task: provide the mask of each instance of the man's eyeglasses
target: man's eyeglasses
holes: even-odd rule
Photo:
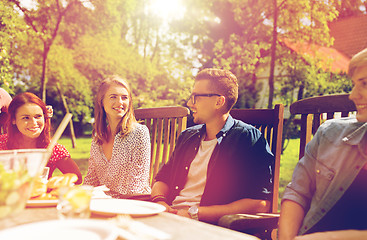
[[[219,94],[211,93],[213,94],[191,94],[189,98],[189,100],[191,100],[193,104],[196,104],[197,97],[206,97],[219,96],[223,96]]]

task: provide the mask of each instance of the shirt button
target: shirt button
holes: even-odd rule
[[[317,174],[320,174],[320,170],[318,168],[316,171]]]
[[[196,152],[197,148],[196,146],[194,150],[195,150]]]
[[[185,170],[188,170],[188,167],[185,167]]]
[[[177,186],[175,187],[176,191],[179,187]]]
[[[224,133],[223,136],[224,137],[227,135]]]

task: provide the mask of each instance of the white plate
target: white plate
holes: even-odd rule
[[[49,200],[33,200],[29,199],[31,200],[27,200],[26,207],[53,207],[57,206],[58,201],[57,199]]]
[[[110,216],[118,214],[125,214],[130,215],[134,217],[147,216],[157,214],[166,210],[164,206],[155,203],[137,200],[123,199],[91,199],[90,210],[93,212],[101,215]]]
[[[44,221],[22,225],[4,230],[0,231],[0,239],[5,240],[25,239],[30,240],[51,240],[49,239],[58,240],[79,240],[83,239],[94,240],[115,240],[118,235],[118,229],[114,225],[107,221],[95,220],[87,219],[89,220],[60,220]]]

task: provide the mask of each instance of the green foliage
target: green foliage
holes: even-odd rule
[[[12,8],[12,5],[5,1],[1,1],[0,4],[0,86],[12,94],[14,89],[13,78],[14,67],[12,63],[14,60],[12,54],[13,49],[17,44],[17,39],[23,39],[26,35],[27,28],[18,15]]]
[[[277,79],[277,87],[275,92],[277,97],[281,100],[281,102],[288,106],[295,101],[303,98],[320,95],[342,93],[346,93],[350,92],[352,88],[352,84],[346,73],[341,73],[337,74],[324,70],[320,68],[316,58],[306,58],[298,54],[287,52],[289,53],[283,53],[283,57],[279,62],[283,68],[283,72],[287,73],[287,76]]]
[[[353,16],[361,15],[363,14],[367,14],[367,1],[365,0],[336,0],[338,1],[334,1],[333,5],[334,4],[339,14],[338,13],[338,17],[339,19],[343,18],[347,18]]]
[[[23,9],[34,21],[21,16],[15,0],[1,2],[1,46],[0,58],[1,66],[0,85],[5,81],[9,83],[9,89],[15,92],[28,91],[39,93],[42,79],[42,53],[44,53],[44,42],[48,44],[60,9],[63,17],[56,36],[53,40],[47,59],[47,103],[54,105],[56,117],[60,118],[65,113],[56,87],[57,83],[61,86],[75,120],[85,124],[91,119],[93,110],[93,99],[99,82],[108,75],[117,74],[127,79],[133,89],[134,107],[148,107],[168,105],[184,105],[189,94],[193,81],[192,77],[200,68],[211,67],[226,68],[235,73],[239,82],[239,99],[235,107],[240,108],[252,108],[260,98],[260,91],[265,85],[258,80],[263,71],[268,71],[274,9],[273,2],[265,0],[188,0],[182,1],[186,9],[183,18],[165,22],[163,18],[148,12],[150,1],[143,0],[94,0],[88,1],[72,0],[64,1],[38,0],[35,8]],[[314,59],[299,55],[295,56],[282,45],[277,44],[277,64],[285,77],[276,79],[276,99],[288,105],[298,98],[329,93],[346,92],[351,88],[345,76],[321,70],[319,56]],[[336,18],[338,6],[336,2],[332,1],[287,0],[278,2],[278,39],[288,39],[294,42],[316,43],[327,46],[331,44],[327,23]]]

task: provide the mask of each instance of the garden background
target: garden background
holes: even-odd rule
[[[131,85],[135,108],[177,105],[185,105],[193,84],[193,78],[200,69],[211,67],[228,69],[237,76],[239,84],[239,99],[234,108],[271,108],[278,103],[284,104],[286,108],[283,139],[285,143],[281,163],[281,189],[288,182],[298,157],[298,146],[299,126],[294,124],[294,117],[287,110],[291,103],[302,98],[333,93],[348,93],[352,86],[345,72],[347,61],[342,68],[333,68],[333,60],[325,53],[319,53],[320,49],[332,49],[335,39],[330,33],[330,25],[351,18],[367,16],[367,0],[160,0],[1,0],[0,5],[0,86],[9,92],[12,96],[25,91],[33,92],[54,108],[52,123],[55,129],[67,111],[72,113],[75,133],[66,131],[60,143],[64,143],[85,174],[91,139],[87,133],[93,121],[93,101],[98,83],[107,76],[117,74],[126,79]],[[71,144],[69,133],[76,141]],[[300,46],[304,46],[307,51],[300,51]],[[341,54],[347,59],[351,56]]]

